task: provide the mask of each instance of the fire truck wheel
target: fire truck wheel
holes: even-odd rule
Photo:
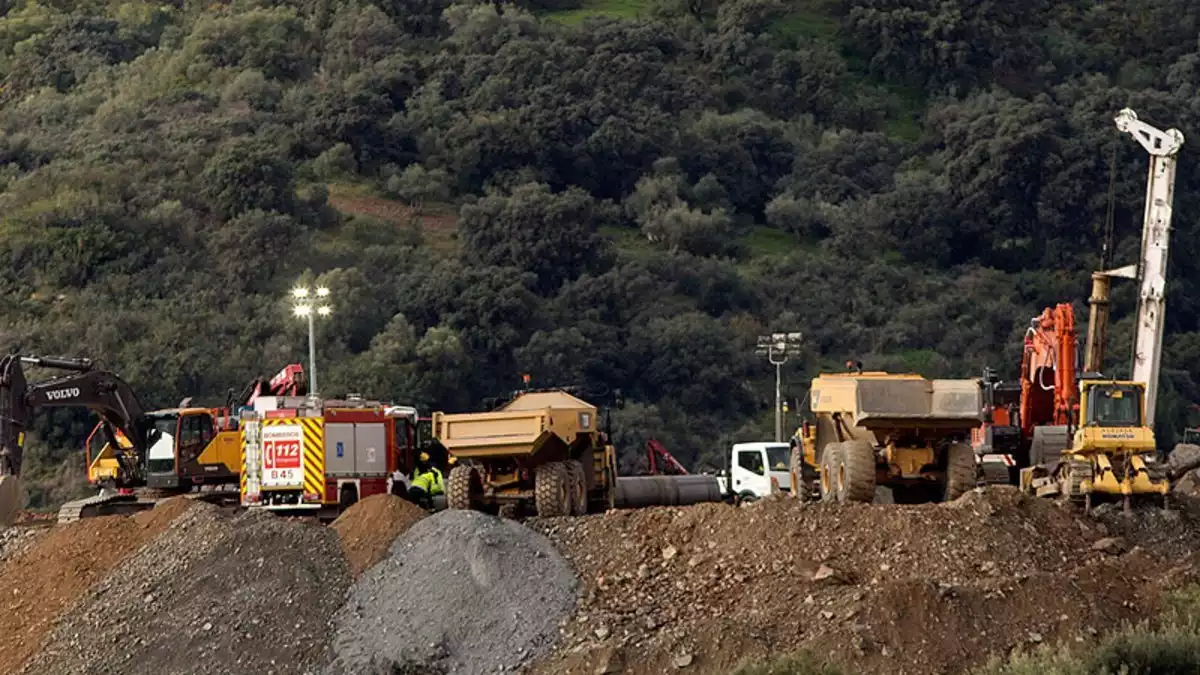
[[[583,464],[577,460],[571,460],[566,463],[571,495],[571,513],[577,516],[586,515],[588,508],[588,497]]]
[[[535,475],[535,503],[538,517],[554,517],[568,515],[571,505],[567,467],[562,462],[553,462],[537,467]]]
[[[450,473],[446,491],[448,509],[468,510],[473,508],[473,497],[477,497],[482,491],[478,472],[473,466],[455,466]]]
[[[343,511],[349,508],[358,501],[358,495],[355,486],[351,484],[344,484],[339,491],[339,509]]]

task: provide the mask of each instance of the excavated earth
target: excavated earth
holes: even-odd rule
[[[41,649],[59,614],[76,603],[94,583],[122,565],[141,545],[152,540],[189,506],[188,500],[178,499],[161,504],[158,508],[129,517],[114,516],[76,521],[27,538],[37,540],[21,542],[22,535],[17,533],[17,547],[0,562],[0,615],[3,619],[5,647],[0,652],[0,673],[18,673],[25,662]],[[21,532],[22,528],[9,528],[6,532]]]
[[[402,534],[427,515],[425,511],[411,502],[389,494],[381,494],[368,497],[354,504],[332,524],[340,540],[352,574],[356,579],[365,571],[385,558],[393,542]]]
[[[562,550],[578,572],[583,585],[579,611],[563,629],[556,653],[525,671],[537,675],[602,672],[727,674],[738,666],[808,648],[855,673],[960,674],[996,655],[1044,642],[1086,643],[1121,624],[1156,615],[1166,590],[1200,579],[1198,519],[1191,509],[1127,516],[1105,509],[1091,518],[1066,505],[1020,495],[1015,489],[997,488],[971,493],[950,504],[836,506],[775,499],[739,507],[720,504],[610,512],[603,515],[530,521]]]
[[[329,527],[259,512],[234,515],[182,498],[136,516],[99,518],[48,527],[28,524],[0,530],[0,616],[5,617],[5,648],[0,651],[0,673],[35,675],[116,674],[306,675],[343,669],[354,674],[524,672],[530,675],[597,673],[727,675],[738,666],[807,648],[843,666],[847,673],[958,675],[994,656],[1041,643],[1083,646],[1126,623],[1156,617],[1169,590],[1200,581],[1200,515],[1184,480],[1174,510],[1125,514],[1106,505],[1087,517],[1075,508],[997,488],[971,492],[951,504],[836,506],[772,499],[740,507],[718,504],[619,511],[579,518],[535,519],[522,524],[454,511],[430,517],[394,497],[365,499]]]
[[[247,512],[231,518],[206,504],[196,504],[161,536],[92,588],[88,596],[61,618],[48,645],[25,671],[31,675],[71,675],[152,673],[187,674],[272,673],[282,675],[305,673],[322,652],[328,618],[340,604],[351,581],[336,534],[322,525],[280,518],[266,512]]]

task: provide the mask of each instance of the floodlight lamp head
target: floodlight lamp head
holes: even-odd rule
[[[311,306],[307,305],[296,305],[293,310],[295,316],[300,317],[305,317],[310,315],[312,310]]]
[[[316,289],[316,295],[319,297],[326,297],[330,294],[330,290],[326,287],[320,287]]]
[[[322,306],[317,309],[317,315],[324,317],[329,316],[331,312],[331,308],[328,306]]]
[[[299,287],[292,290],[292,295],[296,298],[304,298],[308,296],[308,288]]]

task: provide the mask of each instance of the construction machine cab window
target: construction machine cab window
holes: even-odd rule
[[[748,452],[742,452],[738,453],[738,466],[759,475],[764,475],[765,471],[761,452],[753,451]]]
[[[1124,386],[1093,386],[1090,391],[1087,407],[1087,424],[1104,427],[1121,427],[1142,426],[1142,397],[1139,388]]]
[[[175,471],[175,437],[179,418],[173,414],[168,416],[158,416],[153,418],[153,426],[148,434],[147,468],[150,473],[169,473]]]
[[[209,415],[201,413],[182,416],[180,420],[179,458],[181,463],[198,457],[215,435],[212,425],[212,420]]]

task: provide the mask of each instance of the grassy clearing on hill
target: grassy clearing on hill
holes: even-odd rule
[[[547,12],[546,17],[567,25],[578,25],[586,19],[591,17],[602,16],[625,18],[634,18],[648,13],[651,3],[647,0],[586,0],[580,8],[576,9]]]

